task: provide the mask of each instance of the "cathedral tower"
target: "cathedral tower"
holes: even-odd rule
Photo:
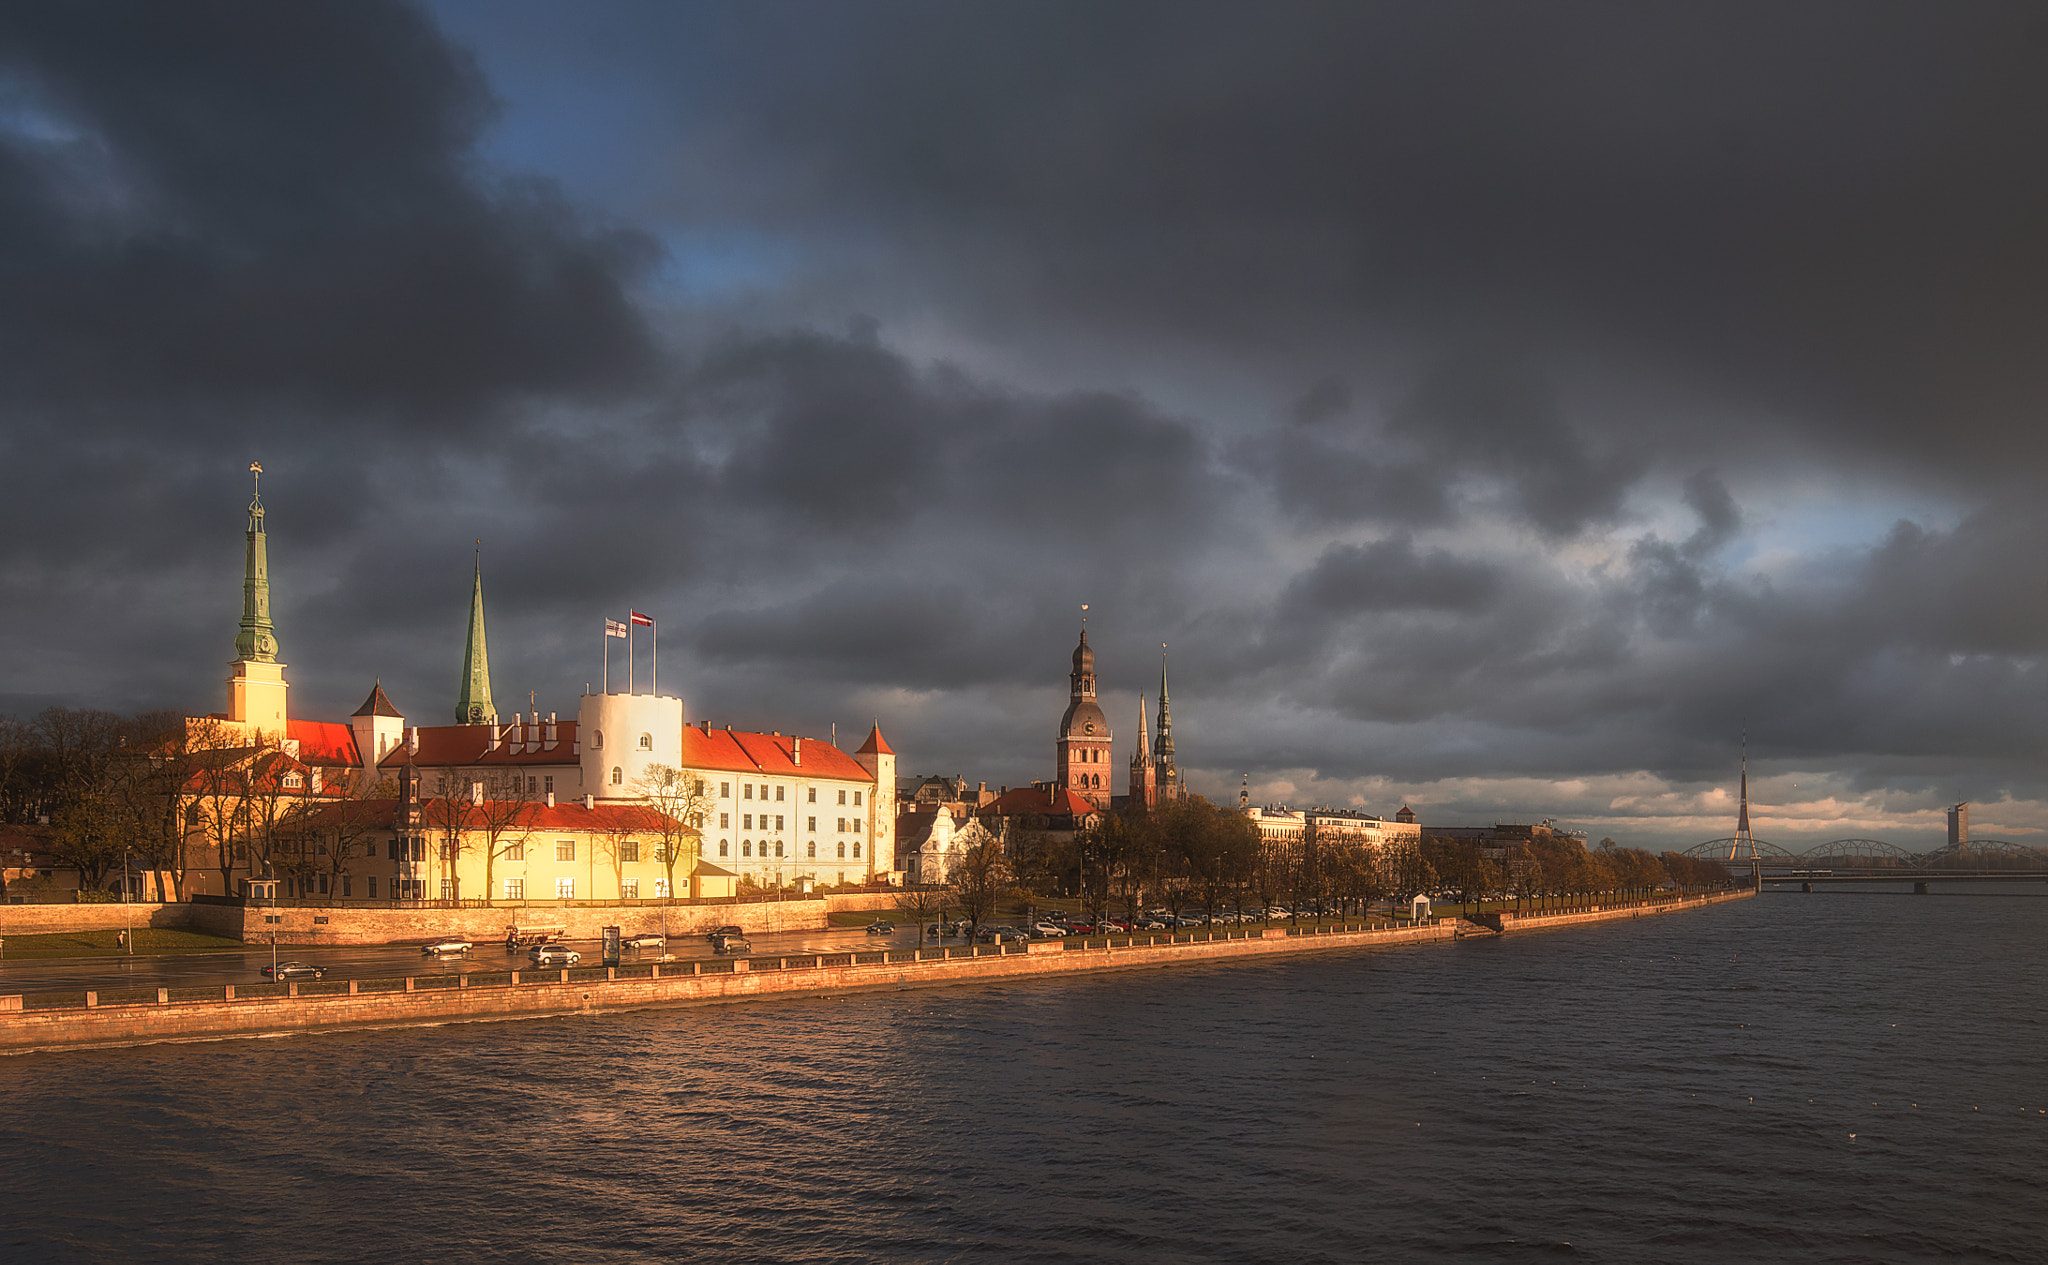
[[[1085,624],[1072,660],[1070,679],[1070,704],[1061,721],[1056,750],[1056,781],[1100,808],[1108,808],[1113,791],[1112,735],[1106,717],[1097,703],[1094,653],[1086,641]]]
[[[456,724],[496,724],[497,718],[491,695],[481,582],[479,549],[476,565],[469,630],[461,685],[456,706]]]
[[[1157,737],[1154,747],[1154,758],[1156,767],[1157,797],[1164,800],[1174,800],[1185,796],[1185,786],[1178,774],[1171,731],[1170,704],[1167,683],[1165,648],[1162,644],[1162,665]]]
[[[282,673],[286,665],[277,660],[278,646],[270,616],[265,512],[260,500],[260,461],[250,465],[255,492],[249,505],[246,538],[243,612],[236,647],[237,658],[230,666],[228,720],[251,727],[258,736],[273,742],[283,742],[287,728],[287,684]]]

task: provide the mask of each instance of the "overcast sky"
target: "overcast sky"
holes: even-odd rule
[[[2031,840],[2048,824],[2048,504],[2048,15],[2038,5],[962,4],[22,4],[0,12],[0,707],[220,708],[238,620],[248,461],[264,462],[275,614],[297,716],[345,718],[377,679],[416,723],[453,719],[475,543],[482,547],[498,707],[569,713],[600,670],[602,620],[636,607],[662,620],[662,688],[717,725],[858,736],[878,716],[904,769],[1014,784],[1047,777],[1082,603],[1121,751],[1169,643],[1179,757],[1203,793],[1418,811],[1439,825],[1547,818],[1656,848],[1731,834],[1739,737],[1748,728],[1759,836],[1797,847],[1850,835],[1935,847],[1946,802],[1971,798],[1978,835]]]

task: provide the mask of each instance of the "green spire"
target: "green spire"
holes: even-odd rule
[[[462,681],[456,708],[456,724],[496,724],[497,717],[491,695],[485,628],[479,549],[477,559],[469,630]]]
[[[249,506],[244,585],[244,608],[236,644],[237,661],[276,662],[278,649],[270,614],[265,525],[265,513],[260,501],[260,462],[252,462],[250,470],[257,489]]]

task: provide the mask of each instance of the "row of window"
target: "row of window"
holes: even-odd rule
[[[494,776],[485,783],[492,789],[494,795],[505,794],[516,796],[522,792],[522,778],[518,775],[510,775],[502,778]],[[523,779],[523,791],[528,794],[552,794],[555,790],[553,775],[539,776],[528,776]],[[450,779],[445,775],[437,778],[437,793],[445,797],[450,792]]]
[[[751,857],[756,855],[754,841],[743,839],[740,844],[740,856]],[[730,842],[722,838],[718,845],[718,857],[730,857]],[[816,859],[818,855],[818,846],[815,840],[806,844],[806,859]],[[773,857],[780,858],[785,855],[783,840],[772,841]],[[765,858],[770,855],[771,840],[761,840],[759,846],[759,855]],[[840,860],[848,857],[848,844],[842,840],[837,845],[837,855]],[[852,843],[852,857],[857,860],[862,856],[861,843],[857,840]]]
[[[526,900],[525,879],[518,877],[508,877],[503,880],[503,900]],[[571,877],[558,877],[555,881],[554,897],[558,899],[576,899],[575,879]],[[640,884],[638,879],[622,879],[620,883],[619,898],[631,900],[640,898]],[[667,879],[656,879],[653,885],[655,899],[665,899],[670,895]]]
[[[425,860],[428,843],[423,839],[394,839],[386,845],[390,860]],[[623,840],[618,843],[618,861],[623,862],[638,862],[642,860],[642,846],[638,840]],[[558,840],[555,844],[555,859],[559,862],[572,862],[578,860],[578,844],[572,840]],[[497,856],[506,861],[523,861],[527,859],[525,841],[505,844]],[[450,841],[440,841],[437,847],[438,856],[445,861],[454,861],[460,853],[459,845]],[[652,860],[666,862],[666,845],[657,843],[648,853]],[[374,843],[367,850],[374,856]]]
[[[784,829],[784,815],[759,814],[759,829],[780,831]],[[836,831],[840,833],[860,833],[863,828],[861,819],[841,817],[837,819]],[[742,821],[741,829],[756,829],[756,814],[741,814]],[[731,829],[731,814],[721,812],[718,824],[721,829]],[[806,830],[815,833],[818,829],[818,817],[808,816]]]
[[[637,741],[638,750],[649,751],[653,750],[653,741],[651,733],[642,732]],[[590,745],[592,750],[602,750],[604,745],[604,737],[601,731],[592,729]]]
[[[741,799],[755,800],[758,785],[758,798],[763,801],[769,800],[772,788],[774,802],[784,802],[786,787],[767,784],[741,783]],[[732,798],[732,782],[720,782],[720,798]],[[852,806],[860,806],[863,802],[861,790],[852,790]],[[849,791],[841,788],[838,792],[838,804],[847,806]],[[817,803],[817,788],[811,786],[807,791],[807,802]]]

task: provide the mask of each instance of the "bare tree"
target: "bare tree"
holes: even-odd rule
[[[919,935],[918,948],[924,947],[926,934],[931,922],[943,909],[947,901],[948,892],[944,886],[927,884],[911,885],[907,884],[894,896],[894,909],[900,914],[915,921]]]
[[[971,926],[977,927],[986,922],[1000,900],[1014,890],[1013,874],[1001,838],[970,825],[966,831],[972,833],[954,860],[952,871],[954,898]]]
[[[668,899],[673,900],[678,894],[676,879],[677,865],[686,852],[692,854],[684,871],[686,877],[695,871],[697,853],[701,851],[702,831],[713,802],[706,781],[701,777],[669,765],[651,764],[636,784],[649,805],[661,819],[658,859],[665,868]]]
[[[484,860],[483,900],[491,900],[495,889],[495,862],[516,849],[522,850],[530,834],[527,825],[530,806],[522,778],[502,779],[498,769],[468,768],[451,771],[448,782],[453,794],[438,796],[426,802],[423,815],[427,826],[440,830],[443,838],[439,856],[451,881],[450,890],[458,900],[464,896],[454,884],[460,857],[474,851]]]

